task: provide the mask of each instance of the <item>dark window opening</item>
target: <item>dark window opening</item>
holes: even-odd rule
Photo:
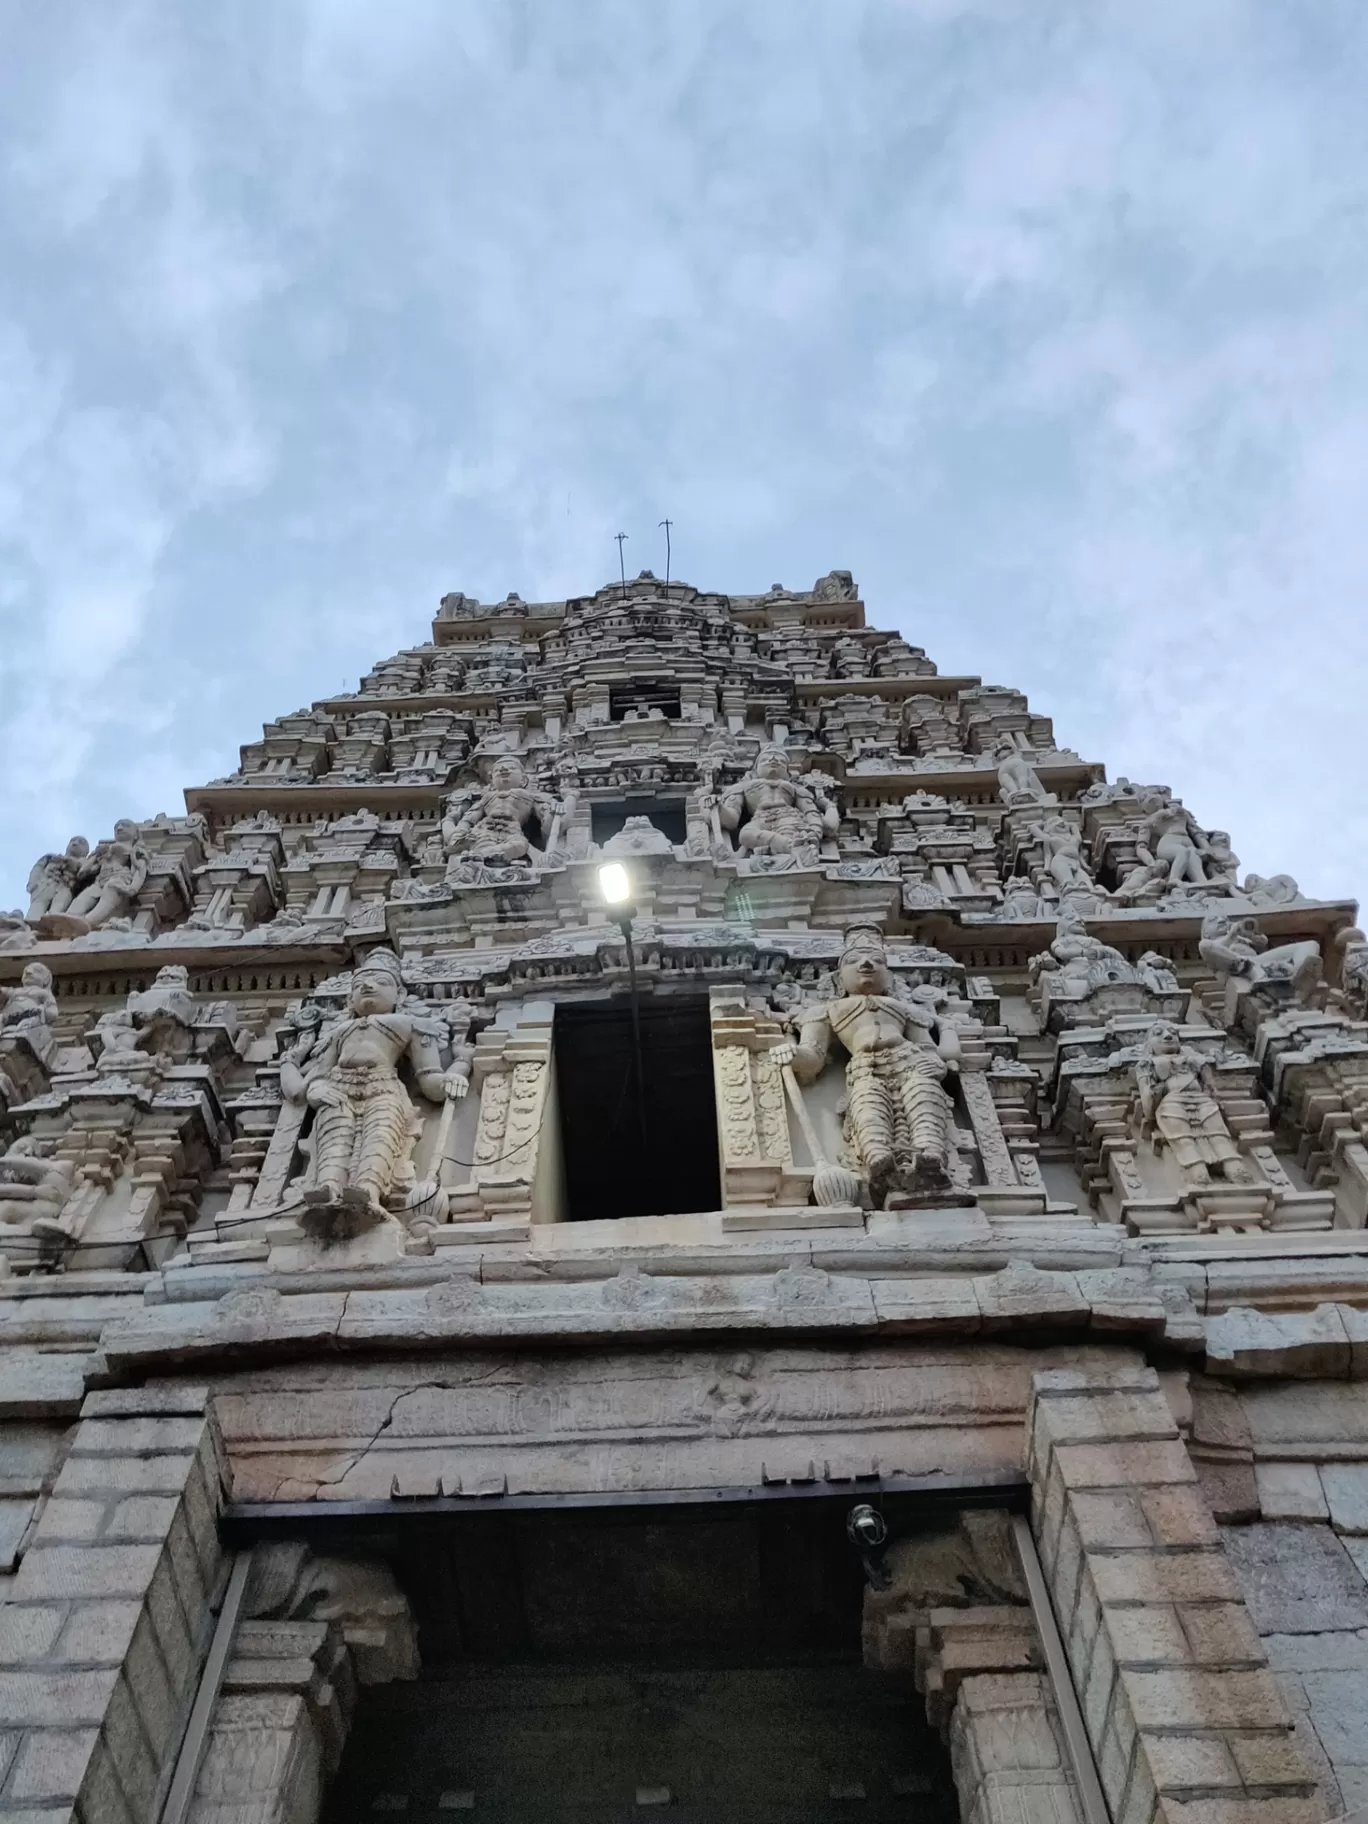
[[[629,718],[629,712],[633,719],[679,719],[681,712],[681,698],[679,686],[666,683],[634,682],[610,686],[610,720],[619,722]]]
[[[708,1003],[696,998],[645,1000],[640,1008],[642,1094],[638,1091],[637,1062],[630,1003],[625,999],[557,1007],[555,1019],[555,1051],[569,1220],[590,1220],[715,1210],[721,1201]]]
[[[683,844],[687,839],[685,808],[683,802],[665,803],[644,797],[637,801],[618,801],[595,803],[591,806],[591,835],[594,843],[602,844],[621,831],[630,816],[647,816],[654,827],[665,835],[672,843]]]

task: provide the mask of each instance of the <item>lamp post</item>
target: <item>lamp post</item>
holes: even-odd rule
[[[643,1060],[639,1011],[639,996],[634,954],[632,921],[637,909],[633,900],[630,876],[622,863],[608,862],[599,868],[599,882],[604,901],[623,933],[628,963],[639,1130],[644,1163],[649,1154]]]

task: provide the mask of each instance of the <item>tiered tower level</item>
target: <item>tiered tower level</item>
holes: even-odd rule
[[[633,1215],[632,1237],[703,1244],[728,1233],[858,1229],[958,1210],[989,1229],[1095,1231],[1168,1245],[1363,1228],[1368,1211],[1368,955],[1350,903],[1307,900],[1288,875],[1242,877],[1227,834],[1203,828],[1168,786],[1109,782],[1012,688],[939,672],[921,649],[869,625],[850,574],[834,570],[808,590],[730,597],[643,575],[561,603],[443,597],[428,641],[380,662],[358,688],[278,718],[227,777],[186,792],[186,814],[123,823],[91,848],[80,838],[34,865],[29,913],[9,915],[0,938],[0,1103],[7,1149],[0,1179],[0,1272],[389,1261],[484,1246],[585,1247],[591,1232],[563,1225]],[[599,871],[608,859],[627,866],[636,905],[629,927],[604,900]],[[658,1161],[673,1147],[718,1154],[685,1188],[663,1184]],[[628,1042],[628,931],[647,1034]],[[605,1020],[586,1047],[582,1014],[597,1006]]]

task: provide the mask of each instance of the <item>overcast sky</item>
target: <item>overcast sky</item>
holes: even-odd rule
[[[738,593],[851,568],[876,625],[897,627],[941,666],[1025,688],[1064,742],[1134,778],[1171,783],[1203,824],[1229,828],[1245,865],[1328,895],[1368,888],[1368,6],[1358,0],[312,0],[0,2],[0,908],[16,903],[38,852],[181,803],[181,787],[227,772],[264,720],[355,682],[376,658],[423,639],[443,591],[534,599],[589,591],[616,573],[615,531],[626,530],[628,569],[664,568],[659,519],[675,520],[675,575]]]

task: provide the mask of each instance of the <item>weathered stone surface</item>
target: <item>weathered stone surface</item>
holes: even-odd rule
[[[1269,1462],[1257,1465],[1255,1471],[1260,1511],[1265,1520],[1296,1520],[1317,1521],[1329,1518],[1330,1512],[1319,1472],[1314,1464]]]
[[[14,1352],[5,1352],[3,1374],[0,1378],[0,1419],[45,1419],[74,1418],[79,1411],[85,1394],[86,1380],[93,1359],[90,1354],[72,1355]]]
[[[1368,1464],[1327,1463],[1321,1467],[1320,1478],[1331,1521],[1336,1530],[1342,1534],[1368,1535]]]
[[[1225,1528],[1225,1543],[1255,1623],[1262,1635],[1316,1633],[1337,1629],[1368,1627],[1368,1586],[1339,1539],[1327,1526],[1284,1523],[1262,1523]]]
[[[1207,1359],[1214,1371],[1237,1376],[1328,1378],[1348,1376],[1350,1365],[1350,1342],[1337,1306],[1325,1303],[1311,1312],[1268,1312],[1234,1307],[1207,1321]]]
[[[17,1563],[20,1547],[34,1514],[36,1502],[32,1497],[0,1497],[0,1571],[6,1572],[13,1571]]]

